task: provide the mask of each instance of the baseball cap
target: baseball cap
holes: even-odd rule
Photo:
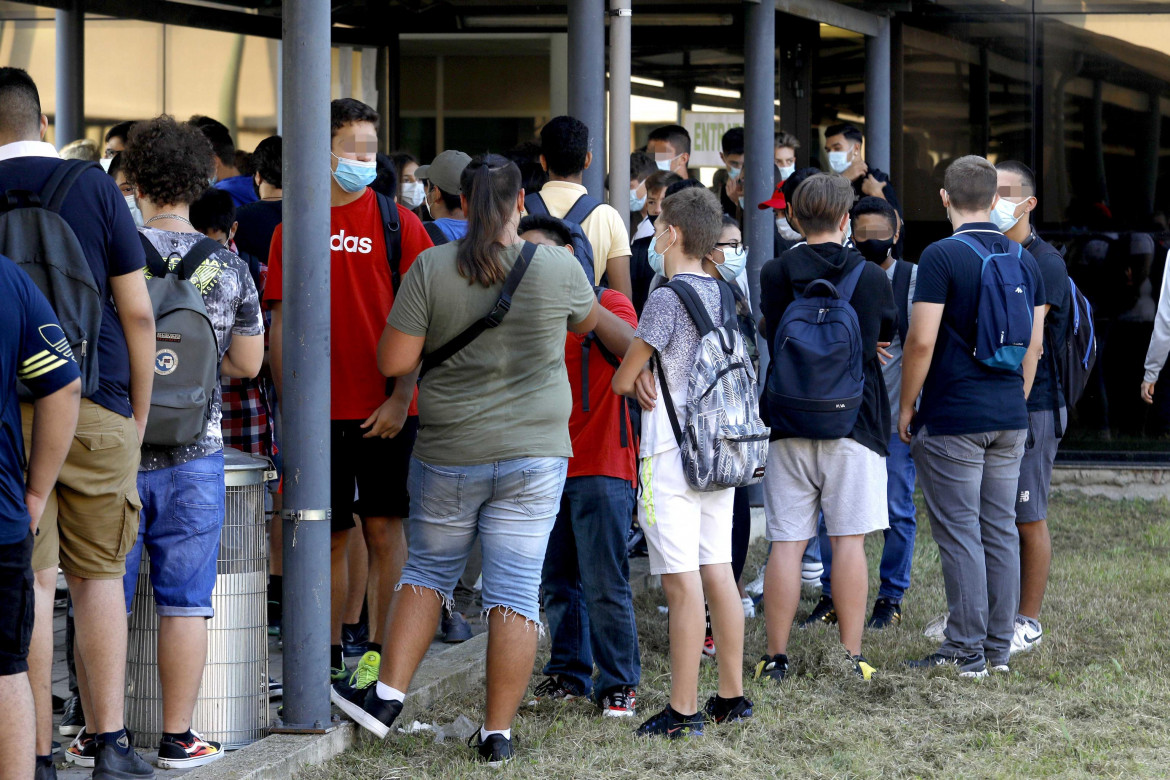
[[[777,183],[774,193],[769,199],[757,205],[760,210],[770,209],[769,208],[782,210],[786,208],[786,201],[782,190],[783,182]]]
[[[460,180],[463,169],[472,161],[468,154],[456,150],[446,150],[437,155],[429,165],[420,166],[415,173],[416,178],[428,180],[444,192],[453,195],[460,193]]]

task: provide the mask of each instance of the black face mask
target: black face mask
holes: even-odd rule
[[[855,247],[866,259],[879,265],[883,264],[886,260],[894,243],[893,238],[884,240],[870,239],[868,240],[855,242]]]

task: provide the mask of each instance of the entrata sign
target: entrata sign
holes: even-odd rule
[[[744,126],[744,113],[708,113],[684,111],[682,123],[691,136],[691,144],[690,167],[725,167],[720,157],[722,136],[729,129]]]

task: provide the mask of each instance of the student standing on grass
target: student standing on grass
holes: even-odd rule
[[[963,678],[987,677],[988,670],[1007,671],[1020,592],[1020,553],[1016,519],[1016,495],[1028,424],[1027,398],[1031,389],[1042,344],[1046,296],[1040,269],[1029,253],[998,230],[990,215],[999,197],[996,168],[982,157],[964,156],[950,163],[940,195],[956,236],[930,244],[921,256],[910,328],[904,352],[898,431],[903,441],[911,444],[941,562],[949,610],[944,642],[935,653],[907,664],[915,669],[954,664]],[[994,367],[983,362],[985,340],[979,337],[976,319],[990,311],[988,304],[1003,303],[1005,311],[1028,313],[1027,304],[1033,305],[1030,340],[1018,368]],[[996,298],[980,303],[996,290],[984,283],[984,257],[1002,252],[1004,278],[1011,283]],[[1004,323],[1020,328],[1018,315]],[[914,405],[921,391],[922,397],[917,413]],[[1019,302],[1012,295],[1027,296]]]
[[[379,676],[362,687],[333,686],[332,700],[364,728],[384,738],[400,712],[412,678],[432,642],[443,605],[448,605],[477,536],[482,547],[483,603],[488,625],[486,713],[474,745],[478,758],[497,765],[513,757],[512,724],[531,677],[541,627],[539,596],[542,563],[561,499],[571,447],[568,427],[572,398],[564,364],[565,332],[592,332],[599,318],[592,284],[575,258],[565,250],[523,243],[516,234],[525,198],[518,166],[497,154],[474,158],[462,174],[460,192],[468,222],[466,238],[424,252],[406,276],[379,343],[378,366],[386,376],[413,376],[424,365],[419,398],[420,432],[409,467],[410,506],[407,561],[389,609],[386,654]],[[499,315],[501,292],[519,262],[522,273],[504,317],[442,361],[435,354],[493,311]]]
[[[638,521],[646,536],[652,574],[660,574],[669,609],[671,692],[668,706],[640,726],[638,734],[673,738],[702,734],[706,718],[721,723],[751,717],[753,704],[743,697],[742,677],[744,612],[731,568],[733,489],[698,493],[685,482],[681,450],[662,402],[660,384],[665,382],[681,419],[685,414],[688,385],[701,337],[682,301],[673,290],[662,286],[649,295],[635,338],[613,381],[614,392],[637,398],[643,410],[640,452],[641,493],[638,504]],[[722,214],[715,196],[703,187],[692,187],[666,198],[649,249],[649,262],[655,273],[689,284],[702,300],[713,322],[723,322],[720,283],[703,270],[703,260],[721,238]],[[718,648],[719,688],[700,712],[698,701],[698,677],[705,635],[704,596],[709,605],[714,639]],[[659,368],[652,372],[648,365],[657,352]]]

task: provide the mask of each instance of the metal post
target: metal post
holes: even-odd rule
[[[55,141],[58,148],[85,136],[84,107],[84,0],[66,0],[62,8],[55,11],[56,45],[55,63],[56,73]]]
[[[631,73],[631,0],[610,0],[610,62],[609,149],[611,156],[609,167],[609,184],[610,204],[620,214],[628,232],[630,228],[629,221],[629,204],[627,195],[630,177],[629,154],[630,149]]]
[[[891,51],[890,21],[888,17],[879,17],[878,35],[866,37],[865,108],[866,158],[869,167],[889,171],[890,167]]]
[[[399,35],[396,30],[390,30],[387,34],[386,45],[378,47],[376,58],[376,87],[378,98],[377,110],[381,120],[379,131],[379,149],[385,153],[398,149],[399,143],[400,87],[401,51]]]
[[[568,7],[569,66],[569,114],[588,125],[592,142],[593,159],[591,167],[584,172],[583,183],[592,196],[602,199],[606,166],[605,125],[605,0],[570,0]]]
[[[330,597],[330,437],[329,433],[330,407],[330,205],[330,6],[328,0],[285,0],[283,7],[284,75],[285,79],[283,180],[285,185],[283,251],[284,264],[283,305],[283,413],[285,452],[283,531],[284,591],[284,724],[291,731],[318,731],[330,727],[329,678],[322,672],[329,667]]]
[[[769,210],[760,210],[754,206],[770,198],[775,185],[775,169],[773,152],[775,83],[776,79],[775,34],[776,19],[775,0],[745,0],[744,104],[745,114],[745,182],[744,237],[749,249],[747,269],[753,305],[758,309],[760,297],[759,275],[762,265],[773,256],[774,232],[774,214]],[[766,355],[761,354],[761,371],[766,369]]]

